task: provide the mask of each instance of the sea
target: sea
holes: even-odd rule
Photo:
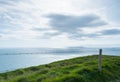
[[[70,47],[68,48],[0,48],[0,73],[2,73],[15,70],[17,69],[24,68],[32,66],[36,66],[46,64],[57,61],[62,60],[68,59],[76,57],[86,56],[91,55],[95,55],[99,54],[99,48],[94,48],[78,47]],[[113,48],[102,48],[103,54],[106,55],[120,56],[120,49],[119,47],[115,47]]]

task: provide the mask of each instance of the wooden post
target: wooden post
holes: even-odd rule
[[[98,60],[98,68],[100,72],[102,69],[102,49],[99,49],[99,53]]]

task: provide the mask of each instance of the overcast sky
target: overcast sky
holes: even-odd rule
[[[101,46],[99,45],[106,46],[120,46],[120,0],[0,0],[0,47],[58,47],[81,46]]]

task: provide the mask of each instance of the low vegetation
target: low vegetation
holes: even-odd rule
[[[32,67],[27,68],[23,69],[20,69],[13,71],[5,73],[1,73],[0,76],[0,82],[120,82],[120,56],[108,56],[106,55],[102,56],[102,72],[98,71],[98,56],[96,55],[92,55],[94,56],[88,56],[75,58],[61,61],[55,62],[49,64],[43,65]]]

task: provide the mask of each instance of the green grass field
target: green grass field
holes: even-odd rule
[[[88,56],[75,58],[61,61],[55,62],[49,64],[43,65],[32,67],[27,68],[23,69],[19,69],[14,71],[9,72],[0,74],[0,82],[120,82],[120,56],[105,56],[107,55],[102,56],[102,70],[100,73],[98,70],[98,56],[96,55],[92,55],[94,56]]]

